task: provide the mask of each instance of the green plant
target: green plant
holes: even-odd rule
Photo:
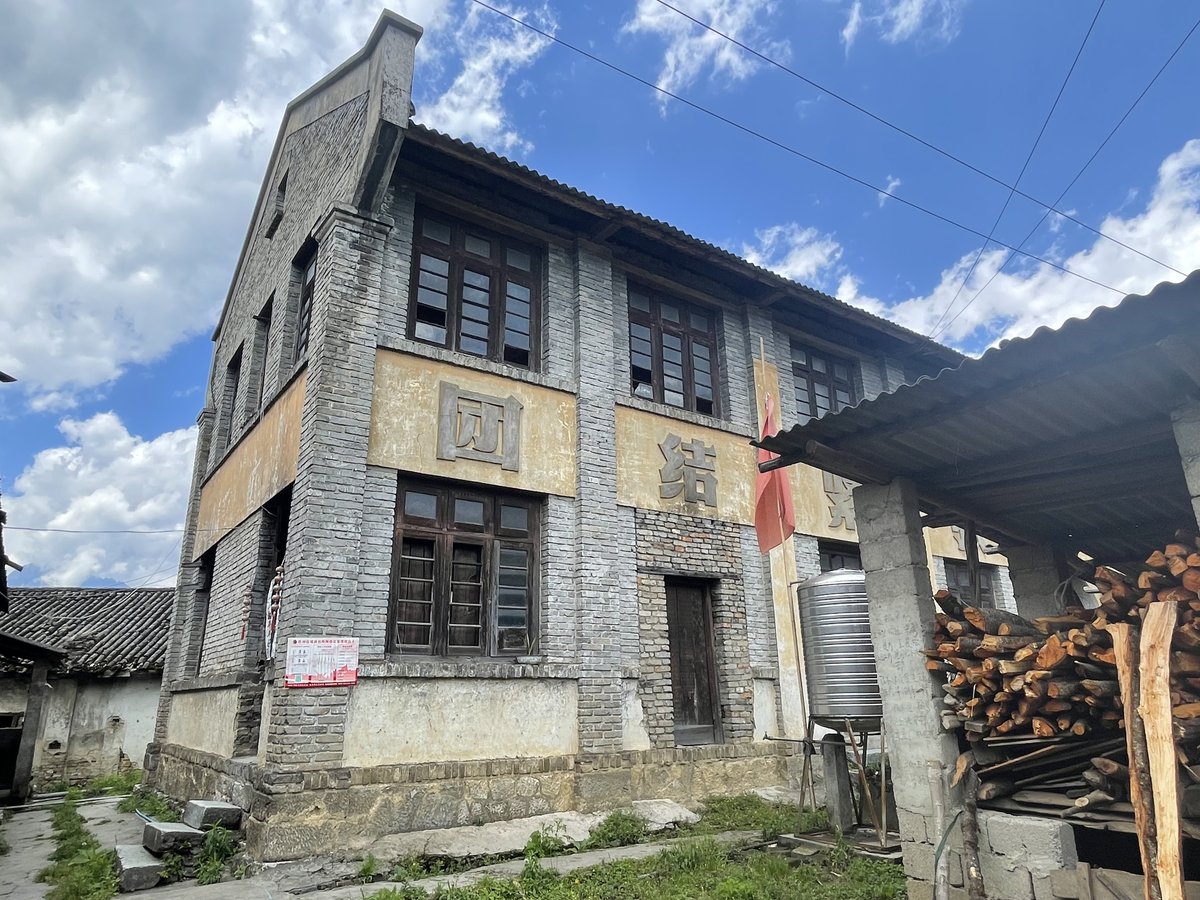
[[[214,884],[220,882],[224,871],[223,861],[213,858],[198,860],[195,868],[196,884],[201,885]]]
[[[87,783],[82,790],[85,796],[89,797],[102,795],[129,794],[140,783],[142,776],[142,770],[134,768],[118,774],[107,775],[93,779]]]
[[[560,822],[544,826],[531,834],[524,848],[524,855],[527,860],[560,855],[566,850],[566,842],[564,838],[564,829]]]
[[[816,808],[805,808],[800,809],[796,823],[796,834],[802,834],[829,831],[831,826],[828,812],[824,807]]]
[[[212,884],[220,881],[228,861],[237,853],[238,847],[232,832],[222,826],[217,825],[210,829],[206,834],[197,858],[196,869],[196,879],[199,884]]]
[[[172,852],[165,852],[161,858],[163,866],[160,872],[161,877],[168,882],[176,882],[182,880],[185,876],[185,866],[183,857]]]
[[[117,805],[118,810],[122,812],[140,812],[156,820],[170,822],[179,820],[179,812],[160,794],[144,787],[139,786],[128,796],[119,801]]]
[[[106,900],[116,893],[115,856],[111,851],[103,850],[94,836],[87,830],[83,817],[78,813],[74,800],[68,798],[56,807],[51,818],[52,829],[56,846],[50,855],[51,864],[39,872],[36,880],[52,885],[46,900]]]
[[[580,848],[586,850],[610,848],[640,843],[646,836],[646,820],[630,810],[616,810],[607,816],[591,830],[588,838]]]
[[[681,832],[701,835],[737,830],[752,830],[761,832],[765,840],[772,840],[781,834],[793,831],[796,826],[796,807],[790,804],[769,802],[752,793],[730,797],[709,797],[704,802],[704,810],[698,823],[681,828]]]
[[[250,864],[243,862],[234,869],[232,873],[233,879],[240,880],[247,878]]]
[[[379,872],[379,860],[369,852],[360,865],[357,876],[360,883],[370,883],[374,881]]]

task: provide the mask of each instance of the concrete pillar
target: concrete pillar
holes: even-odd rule
[[[861,485],[854,490],[854,503],[870,608],[871,631],[880,684],[895,797],[906,870],[910,883],[910,897],[926,895],[934,873],[927,864],[941,835],[934,834],[928,767],[930,759],[948,768],[957,756],[956,741],[939,727],[942,692],[926,668],[920,651],[930,642],[934,621],[932,590],[915,486],[905,478],[883,485]]]
[[[825,735],[819,744],[823,770],[826,806],[830,819],[831,825],[841,833],[848,833],[854,829],[856,822],[845,741],[841,734],[835,732]]]
[[[32,771],[35,752],[41,734],[43,709],[48,691],[48,679],[49,665],[45,662],[34,662],[32,667],[21,736],[15,763],[12,787],[12,795],[18,802],[23,802],[29,798],[32,787]]]
[[[1175,410],[1171,417],[1188,491],[1196,521],[1200,524],[1200,401],[1193,401]]]
[[[1009,576],[1012,584],[1017,613],[1027,618],[1054,615],[1061,613],[1061,606],[1055,597],[1055,592],[1062,580],[1056,555],[1051,548],[1039,546],[1022,546],[1005,550],[1009,563]]]

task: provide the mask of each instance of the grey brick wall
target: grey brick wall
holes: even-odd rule
[[[752,667],[778,667],[775,633],[773,597],[770,577],[769,558],[759,552],[756,531],[751,527],[739,528],[741,542],[742,571],[749,658]]]
[[[579,631],[579,742],[582,752],[615,752],[622,747],[621,676],[619,661],[622,628],[630,619],[623,606],[636,607],[636,597],[622,594],[622,569],[632,568],[632,560],[625,557],[620,541],[613,540],[617,529],[614,376],[611,358],[614,329],[613,273],[610,260],[582,241],[576,248],[573,305],[578,311],[578,334],[576,358],[579,386],[577,405],[578,450],[577,515],[578,554],[576,592],[579,609],[587,613]]]
[[[390,338],[401,339],[406,338],[412,265],[413,232],[415,220],[416,198],[411,184],[403,183],[387,192],[381,212],[396,223],[385,239],[384,250],[385,265],[382,274],[379,328],[379,339],[382,344]]]
[[[757,336],[749,334],[745,312],[726,306],[722,310],[719,340],[719,358],[724,367],[724,389],[722,395],[722,419],[747,427],[757,427],[758,419],[754,397],[753,376],[752,368],[754,359],[760,351]]]
[[[382,659],[386,649],[391,565],[398,483],[396,470],[367,466],[362,505],[362,525],[357,583],[357,605],[353,634],[360,639],[360,660]]]
[[[239,671],[252,662],[261,643],[262,611],[270,579],[269,566],[272,547],[272,529],[264,524],[268,518],[260,509],[222,538],[217,547],[198,675]]]
[[[550,244],[547,249],[545,264],[545,276],[542,315],[541,369],[544,374],[570,379],[576,378],[578,373],[578,339],[577,294],[574,283],[575,261],[570,249],[557,244]]]
[[[751,739],[753,732],[753,687],[743,579],[743,527],[714,520],[637,509],[634,514],[637,542],[639,619],[643,709],[653,747],[673,746],[673,721],[669,645],[664,578],[673,574],[710,580],[717,678],[724,738],[727,742]]]
[[[578,650],[578,630],[579,615],[577,593],[578,514],[575,499],[550,495],[543,509],[541,537],[541,581],[539,595],[539,651],[550,663],[569,663],[575,661]]]

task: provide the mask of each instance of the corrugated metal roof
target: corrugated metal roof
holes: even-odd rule
[[[0,630],[22,638],[56,646],[68,652],[65,669],[73,673],[142,672],[162,671],[165,657],[171,609],[175,593],[173,588],[17,588],[10,588],[10,612],[0,617]]]
[[[880,331],[921,346],[933,354],[952,362],[964,358],[957,351],[931,340],[926,336],[840,300],[835,297],[761,267],[728,250],[694,236],[675,226],[625,207],[611,203],[482,147],[419,124],[410,123],[407,139],[441,151],[452,151],[471,157],[480,164],[503,171],[506,176],[538,184],[544,191],[560,194],[594,207],[597,214],[624,219],[630,227],[638,227],[658,238],[665,236],[688,245],[698,254],[781,290],[803,294],[805,299],[816,302],[844,318],[856,319]]]
[[[1163,283],[1147,295],[1131,295],[1115,307],[1101,307],[1084,319],[1071,319],[1057,329],[1044,328],[959,365],[831,415],[796,425],[761,443],[792,461],[807,461],[861,481],[906,475],[916,481],[929,507],[953,504],[976,511],[976,520],[1011,535],[1083,544],[1103,554],[1139,553],[1182,525],[1195,525],[1170,421],[1170,412],[1198,393],[1194,375],[1200,370],[1200,271],[1180,283]]]

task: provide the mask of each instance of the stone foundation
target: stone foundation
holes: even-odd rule
[[[221,799],[240,805],[250,813],[244,821],[248,852],[259,861],[273,861],[361,849],[383,834],[478,824],[567,810],[596,811],[628,805],[632,800],[657,799],[696,802],[708,796],[740,794],[762,786],[798,786],[802,757],[792,744],[743,744],[522,759],[500,759],[331,769],[323,771],[282,772],[169,744],[157,746],[148,769],[150,783],[175,799]]]

